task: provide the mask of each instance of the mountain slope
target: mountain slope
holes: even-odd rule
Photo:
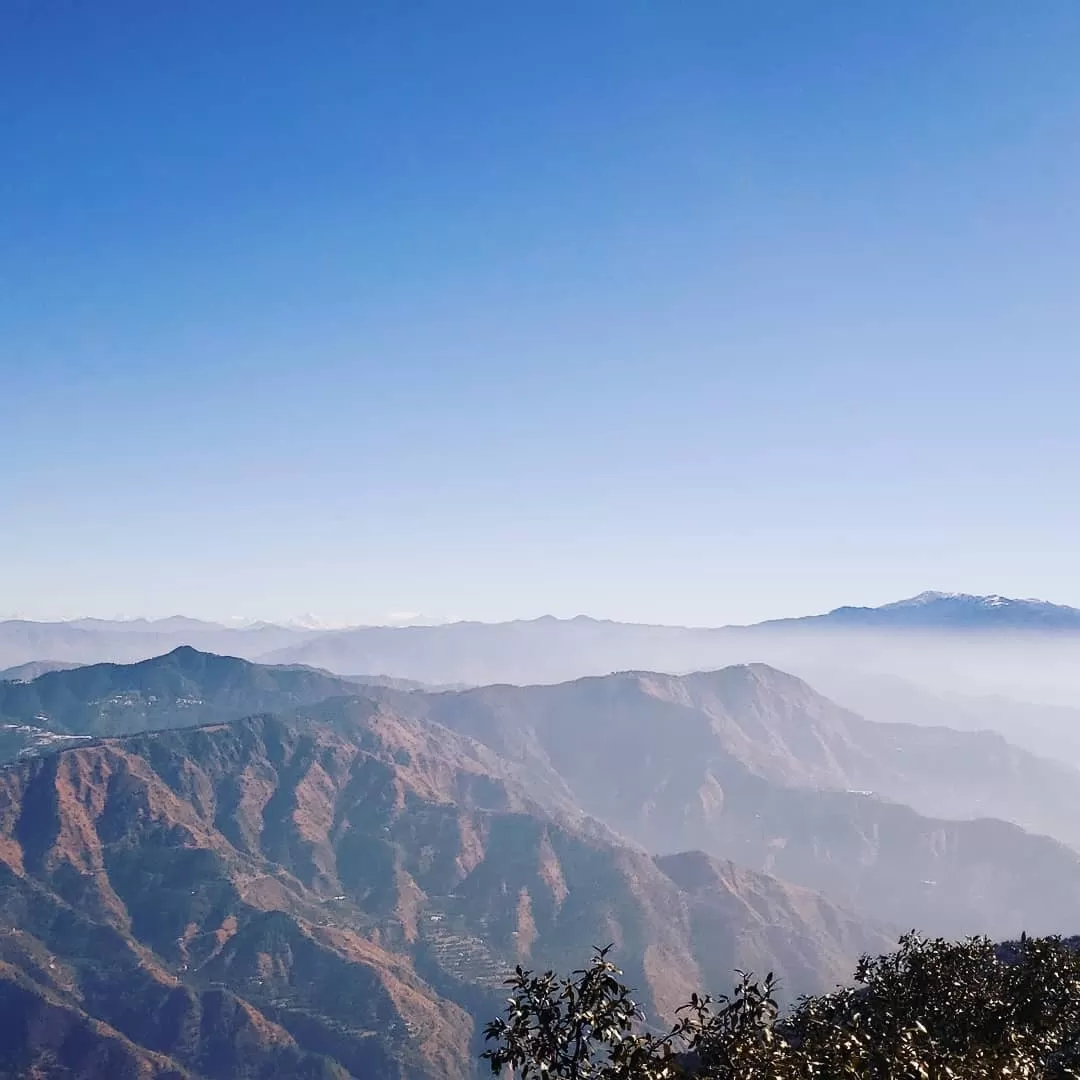
[[[659,864],[575,812],[543,811],[490,749],[436,726],[354,698],[301,711],[296,720],[256,717],[226,725],[149,733],[59,752],[0,769],[0,926],[0,995],[21,996],[27,1011],[58,1009],[68,1025],[94,1031],[162,1064],[203,1077],[276,1076],[466,1077],[474,1074],[478,1022],[497,1012],[502,974],[517,960],[557,968],[577,961],[597,941],[611,941],[650,1008],[664,1017],[694,988],[726,988],[733,965],[783,971],[790,994],[817,989],[845,976],[856,954],[885,947],[887,940],[873,925],[824,899],[752,872],[717,866],[710,888],[680,886],[678,865]],[[0,1060],[29,1060],[48,1051],[32,1025],[0,1035]]]
[[[965,694],[930,690],[908,680],[889,675],[832,668],[812,668],[799,672],[816,688],[838,703],[877,723],[909,723],[970,732],[997,732],[1014,744],[1042,757],[1080,768],[1080,708],[1018,700],[1004,696]]]
[[[397,699],[395,708],[412,709],[485,743],[535,776],[561,781],[583,808],[655,852],[697,848],[829,892],[893,921],[948,933],[1068,930],[1080,866],[1078,853],[1002,821],[948,821],[926,816],[866,792],[919,793],[959,810],[1011,804],[1034,816],[1055,806],[1063,827],[1078,819],[1075,775],[1003,744],[1000,739],[900,725],[889,727],[869,724],[817,695],[801,681],[758,665],[681,678],[633,673],[536,688],[501,686]],[[1047,882],[1047,891],[1027,891],[1018,878],[1019,868]]]
[[[801,680],[759,663],[678,677],[651,673],[625,673],[549,686],[491,686],[456,693],[394,698],[398,708],[418,710],[483,741],[515,760],[536,760],[566,779],[580,769],[585,782],[595,755],[607,754],[617,768],[640,774],[650,783],[689,779],[713,766],[717,776],[741,770],[783,786],[873,792],[935,816],[973,817],[994,816],[1080,844],[1080,773],[1022,750],[990,732],[968,732],[903,723],[872,723],[827,699]]]
[[[136,1045],[113,1029],[63,1001],[10,964],[0,961],[0,1013],[4,1018],[4,1028],[0,1038],[0,1076],[35,1079],[98,1076],[138,1080],[185,1080],[191,1075],[172,1060]]]

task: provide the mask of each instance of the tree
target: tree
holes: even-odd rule
[[[496,1074],[508,1068],[521,1080],[838,1080],[849,1077],[861,1080],[1080,1080],[1080,956],[1074,944],[1055,938],[1026,938],[1000,947],[980,937],[955,943],[908,934],[895,952],[859,962],[853,986],[802,999],[784,1017],[779,1014],[772,975],[759,982],[742,972],[730,997],[693,996],[666,1031],[653,1030],[610,958],[610,948],[597,950],[590,965],[565,978],[518,968],[508,983],[512,991],[505,1015],[489,1024],[484,1034],[494,1045],[483,1054]]]
[[[597,950],[589,967],[574,972],[569,978],[559,978],[551,971],[538,975],[519,966],[507,983],[513,990],[504,1018],[495,1019],[485,1030],[485,1038],[500,1045],[483,1053],[496,1074],[509,1066],[525,1080],[541,1077],[580,1079],[605,1077],[664,1077],[663,1071],[652,1071],[656,1054],[655,1040],[647,1034],[633,1032],[645,1017],[631,996],[631,991],[617,980],[621,972],[607,959],[611,947]]]

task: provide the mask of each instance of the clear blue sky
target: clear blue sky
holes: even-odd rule
[[[885,600],[932,588],[1034,595],[1080,604],[1080,9],[1076,0],[906,0],[896,3],[759,0],[545,0],[499,3],[5,0],[0,18],[0,613],[249,615],[277,618],[309,611],[348,622],[404,611],[491,619],[552,613],[712,624]]]

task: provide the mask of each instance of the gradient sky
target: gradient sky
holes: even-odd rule
[[[889,600],[930,588],[1033,595],[1080,605],[1080,9],[1076,0],[911,0],[888,4],[849,0],[588,0],[500,3],[6,0],[0,7],[0,615],[185,614],[279,618],[310,611],[336,621],[376,620],[394,611],[496,619],[552,612],[707,625]]]

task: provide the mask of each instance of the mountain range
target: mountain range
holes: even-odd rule
[[[0,887],[0,999],[10,1020],[0,1038],[0,1075],[273,1076],[473,1077],[482,1024],[500,1009],[502,976],[515,962],[564,970],[609,941],[651,1015],[665,1021],[693,990],[725,991],[735,967],[778,972],[787,996],[828,988],[849,974],[859,954],[887,949],[899,926],[946,934],[1072,931],[1080,901],[1080,774],[987,732],[865,720],[791,675],[760,662],[682,676],[632,670],[551,684],[435,690],[393,677],[348,678],[299,664],[266,665],[183,647],[135,664],[91,664],[0,685]]]
[[[298,664],[328,670],[344,677],[389,677],[442,686],[555,682],[619,670],[645,670],[681,673],[759,661],[812,678],[818,670],[904,679],[934,693],[1008,697],[1018,702],[1080,708],[1080,610],[1041,601],[927,592],[911,599],[874,608],[842,607],[824,615],[707,629],[620,623],[589,618],[557,619],[552,617],[495,624],[462,622],[439,625],[375,627],[329,630],[260,624],[239,628],[189,619],[111,621],[86,619],[68,623],[0,622],[0,665],[128,663],[165,653],[180,645],[272,664]],[[1057,750],[1050,741],[1039,749]]]
[[[546,757],[538,759],[540,739],[587,741],[620,734],[619,752],[648,772],[657,753],[665,753],[685,771],[687,761],[705,761],[686,741],[703,732],[716,751],[748,771],[785,786],[871,792],[940,816],[997,816],[1080,843],[1080,797],[1072,770],[1020,750],[989,731],[961,732],[940,726],[870,723],[819,695],[804,682],[760,663],[680,677],[630,672],[551,686],[496,686],[421,694],[418,684],[383,677],[360,681],[301,666],[266,666],[183,647],[163,656],[130,665],[102,664],[48,672],[30,681],[0,683],[0,722],[27,738],[42,732],[57,737],[99,737],[225,721],[261,712],[274,712],[360,694],[391,702],[402,714],[422,714],[491,743],[505,757],[526,760],[521,744],[535,748],[528,766],[536,773],[550,766]],[[639,754],[635,737],[651,741]]]
[[[901,723],[872,723],[822,697],[803,681],[759,663],[685,676],[630,672],[551,685],[490,687],[432,692],[399,688],[391,679],[362,684],[305,667],[261,665],[182,647],[165,656],[131,665],[102,664],[46,673],[27,683],[0,683],[0,721],[9,759],[69,741],[231,721],[259,713],[304,717],[308,723],[338,725],[340,711],[356,701],[377,702],[398,717],[456,732],[489,748],[538,804],[563,811],[573,806],[609,824],[628,840],[656,853],[696,848],[812,886],[890,919],[949,932],[959,927],[1000,933],[1054,926],[1053,900],[1016,900],[1007,879],[972,894],[938,865],[942,844],[961,859],[985,857],[975,839],[985,833],[1007,848],[1034,852],[1042,842],[1022,829],[1080,846],[1080,773],[1020,749],[996,734]],[[996,873],[991,859],[982,876]]]
[[[775,969],[791,994],[821,988],[844,976],[857,954],[886,946],[885,929],[816,893],[699,853],[653,858],[552,794],[544,807],[520,784],[520,771],[483,746],[434,723],[398,716],[383,703],[354,697],[328,703],[317,718],[259,716],[223,724],[134,735],[33,757],[0,770],[0,998],[15,1019],[0,1036],[0,1067],[55,1076],[56,1065],[94,1077],[113,1067],[128,1075],[472,1077],[480,1025],[499,1008],[501,976],[517,961],[567,966],[598,941],[613,941],[652,1015],[665,1018],[697,986],[725,987],[734,966]]]
[[[825,891],[885,918],[937,932],[1015,932],[1023,925],[1048,929],[1068,918],[1064,909],[1016,884],[1009,866],[1071,877],[1074,852],[995,818],[1018,821],[1067,841],[1080,842],[1077,772],[1013,747],[999,736],[901,724],[875,725],[829,702],[800,680],[760,664],[682,677],[632,672],[539,687],[494,686],[461,692],[393,697],[395,709],[428,718],[479,740],[532,775],[559,778],[579,805],[654,852],[696,847]],[[994,850],[1009,853],[996,870]]]
[[[146,648],[153,656],[181,644],[253,658],[269,659],[272,652],[290,649],[314,650],[316,641],[329,651],[351,641],[370,641],[373,648],[381,641],[439,639],[450,641],[464,633],[480,634],[486,627],[506,635],[526,635],[559,625],[576,627],[585,634],[634,630],[670,641],[745,630],[808,627],[952,630],[963,628],[1080,633],[1080,609],[1036,599],[928,591],[913,597],[875,607],[841,606],[823,614],[774,619],[755,624],[697,628],[614,622],[582,616],[562,620],[550,616],[504,623],[452,622],[446,623],[324,628],[310,621],[283,623],[254,622],[238,626],[182,616],[112,620],[85,618],[56,622],[39,622],[23,619],[0,620],[0,662],[10,666],[44,659],[81,663],[145,657],[128,655]],[[103,648],[126,654],[115,656],[96,655]]]
[[[796,624],[828,625],[838,627],[878,627],[890,629],[949,630],[955,629],[1026,630],[1080,632],[1080,609],[1036,599],[1015,599],[994,594],[982,596],[962,593],[927,591],[910,598],[876,607],[842,606],[822,615],[775,620],[757,625],[773,627]]]

